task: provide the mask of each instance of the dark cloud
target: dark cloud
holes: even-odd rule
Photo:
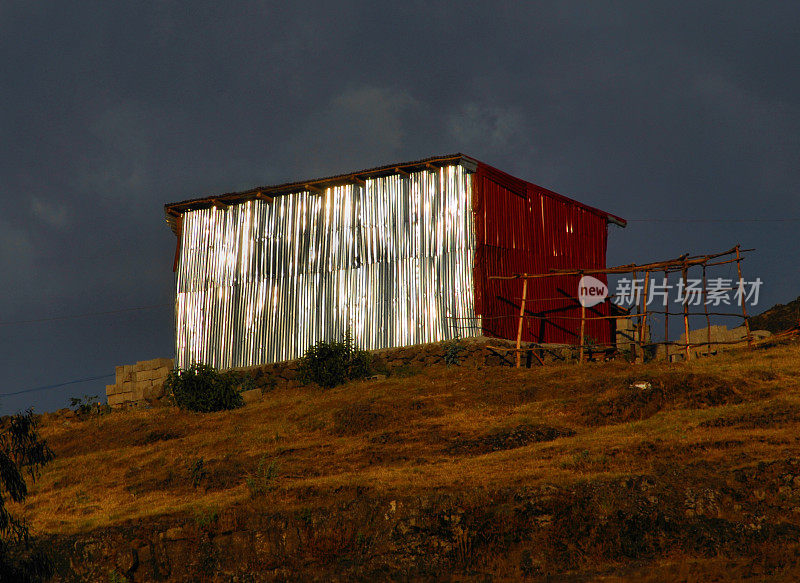
[[[165,202],[460,150],[534,182],[629,218],[800,218],[798,76],[800,45],[795,29],[800,11],[793,3],[670,2],[402,3],[238,3],[235,10],[216,2],[127,4],[0,2],[0,44],[5,66],[0,78],[0,197],[0,268],[4,276],[1,321],[33,319],[171,302],[174,238],[162,219]],[[0,327],[4,388],[9,391],[112,371],[113,365],[171,353],[172,321],[168,307],[133,314]],[[627,230],[612,229],[609,261],[618,264],[723,248],[738,242],[758,249],[746,269],[765,280],[763,303],[786,301],[800,293],[796,223],[632,223]],[[103,391],[97,383],[2,400],[4,412],[32,403],[45,409],[61,406],[71,393]]]

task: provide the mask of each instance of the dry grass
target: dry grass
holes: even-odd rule
[[[525,370],[499,368],[471,369],[431,367],[416,376],[354,383],[328,391],[311,388],[276,390],[257,403],[235,412],[196,414],[170,409],[119,412],[83,421],[63,421],[46,418],[43,432],[58,457],[35,486],[24,512],[38,532],[70,533],[149,516],[186,511],[201,505],[224,507],[248,499],[246,480],[265,456],[280,467],[276,485],[287,502],[309,487],[320,493],[356,484],[380,491],[410,494],[424,490],[535,484],[543,480],[560,483],[602,476],[647,473],[665,455],[672,462],[701,458],[723,464],[748,459],[775,459],[796,453],[797,415],[800,405],[800,382],[795,375],[800,360],[796,346],[696,361],[688,364],[557,366]],[[554,428],[557,432],[542,439],[502,441],[518,427]],[[202,457],[206,474],[194,489],[189,465]],[[631,381],[645,379],[654,385],[650,391],[628,388]]]
[[[431,367],[414,376],[351,383],[328,391],[315,388],[273,390],[258,402],[233,412],[195,414],[172,409],[122,411],[81,421],[45,417],[43,431],[57,457],[33,488],[29,501],[20,510],[38,533],[71,534],[145,518],[253,503],[249,482],[267,462],[277,469],[269,490],[270,503],[289,510],[312,504],[324,505],[356,487],[380,496],[410,496],[427,493],[582,484],[632,476],[675,476],[676,484],[729,483],[733,474],[756,464],[797,457],[800,420],[800,349],[791,345],[679,364],[556,366],[534,369]],[[653,389],[630,389],[631,381],[648,380]],[[687,567],[664,560],[676,577]],[[203,472],[199,479],[189,468],[202,458]],[[736,514],[723,508],[718,516]]]

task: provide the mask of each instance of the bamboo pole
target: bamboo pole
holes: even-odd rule
[[[669,342],[669,308],[667,307],[665,318],[664,338],[665,346],[665,357],[667,362],[670,363],[670,355],[669,351],[670,347]],[[668,277],[668,271],[665,270],[664,273],[665,283],[668,283],[667,279]],[[667,298],[667,302],[669,301]]]
[[[642,362],[645,362],[645,333],[647,322],[647,305],[650,271],[646,269],[645,273],[642,303],[642,317],[640,321],[639,339],[642,355]]]
[[[707,270],[706,265],[703,265],[703,298],[704,310],[706,319],[707,327],[707,352],[709,356],[711,353],[711,326],[709,313],[708,309],[707,298]]]
[[[737,245],[735,249],[737,262],[736,260],[739,281],[740,297],[740,301],[746,329],[748,346],[752,351],[753,345],[752,337],[746,308],[745,296],[743,288],[740,251],[740,245]]]
[[[685,355],[687,363],[690,358],[690,341],[688,315],[688,297],[686,293],[687,281],[687,275],[688,269],[685,263],[682,272],[682,278],[684,295],[683,302],[683,311],[685,335]]]
[[[580,364],[584,364],[584,355],[585,333],[585,322],[586,320],[585,315],[586,309],[582,302],[581,307],[581,316],[580,339]]]
[[[523,325],[528,281],[527,279],[523,279],[522,300],[521,298],[519,317],[516,347],[516,368],[521,368],[521,342]]]
[[[660,270],[666,268],[672,271],[682,271],[684,267],[707,264],[709,266],[713,266],[736,262],[737,258],[711,263],[707,263],[712,259],[736,253],[735,247],[727,251],[719,253],[692,257],[685,255],[675,259],[644,264],[631,264],[599,269],[552,269],[549,273],[531,274],[518,274],[507,276],[488,276],[492,280],[530,279],[562,276],[567,275],[600,274],[616,274],[633,273],[639,270]],[[739,249],[743,253],[754,249]],[[741,256],[739,260],[745,259]]]

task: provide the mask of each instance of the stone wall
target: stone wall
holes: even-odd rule
[[[133,365],[116,366],[116,383],[105,387],[109,406],[114,407],[120,407],[129,403],[133,403],[157,400],[164,396],[164,382],[174,365],[173,359],[166,358],[156,359],[138,362]]]
[[[515,341],[493,338],[479,337],[465,339],[371,351],[375,375],[392,375],[405,376],[418,373],[427,366],[445,366],[457,362],[459,367],[478,368],[486,366],[515,366],[515,352],[503,349],[515,347]],[[162,358],[116,367],[117,383],[106,387],[108,404],[113,407],[119,407],[125,404],[155,402],[164,396],[163,382],[173,366],[173,359]],[[300,359],[250,367],[237,370],[252,378],[258,389],[243,393],[246,402],[261,394],[262,390],[279,387],[294,387],[300,385],[298,374]],[[574,360],[576,353],[574,349],[554,345],[542,353],[542,357],[549,362],[566,362]],[[525,352],[522,357],[522,366],[538,366],[538,361]]]

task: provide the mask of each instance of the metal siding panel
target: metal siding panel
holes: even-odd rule
[[[350,327],[357,343],[366,350],[443,340],[480,334],[480,327],[463,325],[474,319],[473,284],[474,229],[471,208],[472,182],[463,166],[453,165],[404,177],[394,175],[366,180],[366,184],[331,187],[319,195],[303,192],[276,197],[271,204],[256,199],[221,210],[213,208],[185,212],[176,287],[176,353],[178,367],[200,361],[221,368],[252,365],[296,358],[317,340],[334,339]]]
[[[475,275],[475,309],[483,318],[484,334],[511,339],[516,339],[522,280],[489,280],[488,276],[521,273],[547,273],[552,269],[605,268],[607,226],[605,218],[579,204],[527,183],[524,199],[520,194],[520,181],[484,165],[479,165],[473,179],[476,198],[473,202],[476,230]],[[575,298],[579,278],[572,276],[529,279],[526,309],[528,315],[539,315],[544,319],[527,318],[523,324],[523,341],[576,344],[579,339],[580,307]],[[609,320],[587,321],[587,334],[601,343],[610,343],[612,326]],[[598,315],[608,315],[608,304],[596,306]]]

